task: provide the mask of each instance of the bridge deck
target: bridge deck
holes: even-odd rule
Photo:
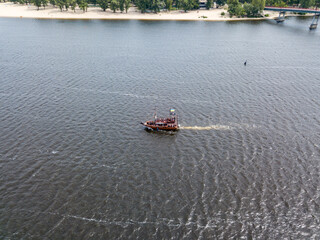
[[[267,7],[267,6],[263,9],[266,10],[271,11],[288,12],[306,13],[313,13],[320,14],[320,10],[312,9],[297,8],[283,7]]]

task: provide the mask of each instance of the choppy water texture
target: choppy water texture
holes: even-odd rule
[[[83,21],[0,19],[0,239],[252,239],[320,239],[320,233],[320,133],[320,30],[309,32],[308,27],[311,19],[292,19],[281,25],[272,21],[258,22],[156,22],[134,21]],[[159,115],[166,114],[170,107],[176,107],[182,128],[178,133],[156,133],[144,131],[139,123],[153,116],[155,106]]]

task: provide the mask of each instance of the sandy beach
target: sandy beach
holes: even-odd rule
[[[118,12],[114,13],[109,9],[104,12],[100,7],[89,7],[86,13],[78,8],[74,11],[70,9],[67,11],[65,10],[61,12],[58,7],[48,6],[44,9],[42,6],[39,11],[35,5],[22,5],[9,2],[10,3],[0,3],[0,17],[32,18],[45,19],[89,19],[124,20],[170,20],[193,21],[228,21],[251,20],[273,19],[278,16],[278,12],[266,11],[263,14],[269,14],[269,17],[261,18],[235,18],[237,17],[230,18],[226,9],[196,10],[190,11],[186,13],[181,10],[177,11],[154,13],[146,13],[142,14],[136,7],[131,7],[127,13]],[[226,12],[225,16],[221,16],[221,12]]]

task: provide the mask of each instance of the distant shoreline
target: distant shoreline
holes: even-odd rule
[[[179,11],[161,12],[156,14],[154,13],[142,13],[135,7],[131,7],[127,13],[118,12],[114,13],[109,9],[104,12],[100,7],[89,7],[86,13],[79,9],[76,9],[76,12],[70,9],[67,11],[60,11],[59,7],[48,6],[44,10],[42,6],[39,11],[35,5],[23,5],[6,2],[6,3],[0,3],[0,17],[15,18],[51,19],[72,20],[138,20],[161,21],[245,21],[273,19],[278,16],[278,12],[266,11],[263,14],[269,14],[269,17],[257,18],[230,18],[228,15],[227,10],[222,9],[200,10],[193,10],[186,13],[180,10]],[[224,16],[221,15],[222,12],[226,12]]]

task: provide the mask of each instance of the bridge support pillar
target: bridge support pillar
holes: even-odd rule
[[[285,18],[285,12],[284,11],[280,11],[279,14],[280,15],[276,18],[275,19],[277,23],[284,22]]]
[[[313,17],[312,22],[309,28],[310,30],[318,28],[317,27],[318,23],[320,14],[315,14]]]

